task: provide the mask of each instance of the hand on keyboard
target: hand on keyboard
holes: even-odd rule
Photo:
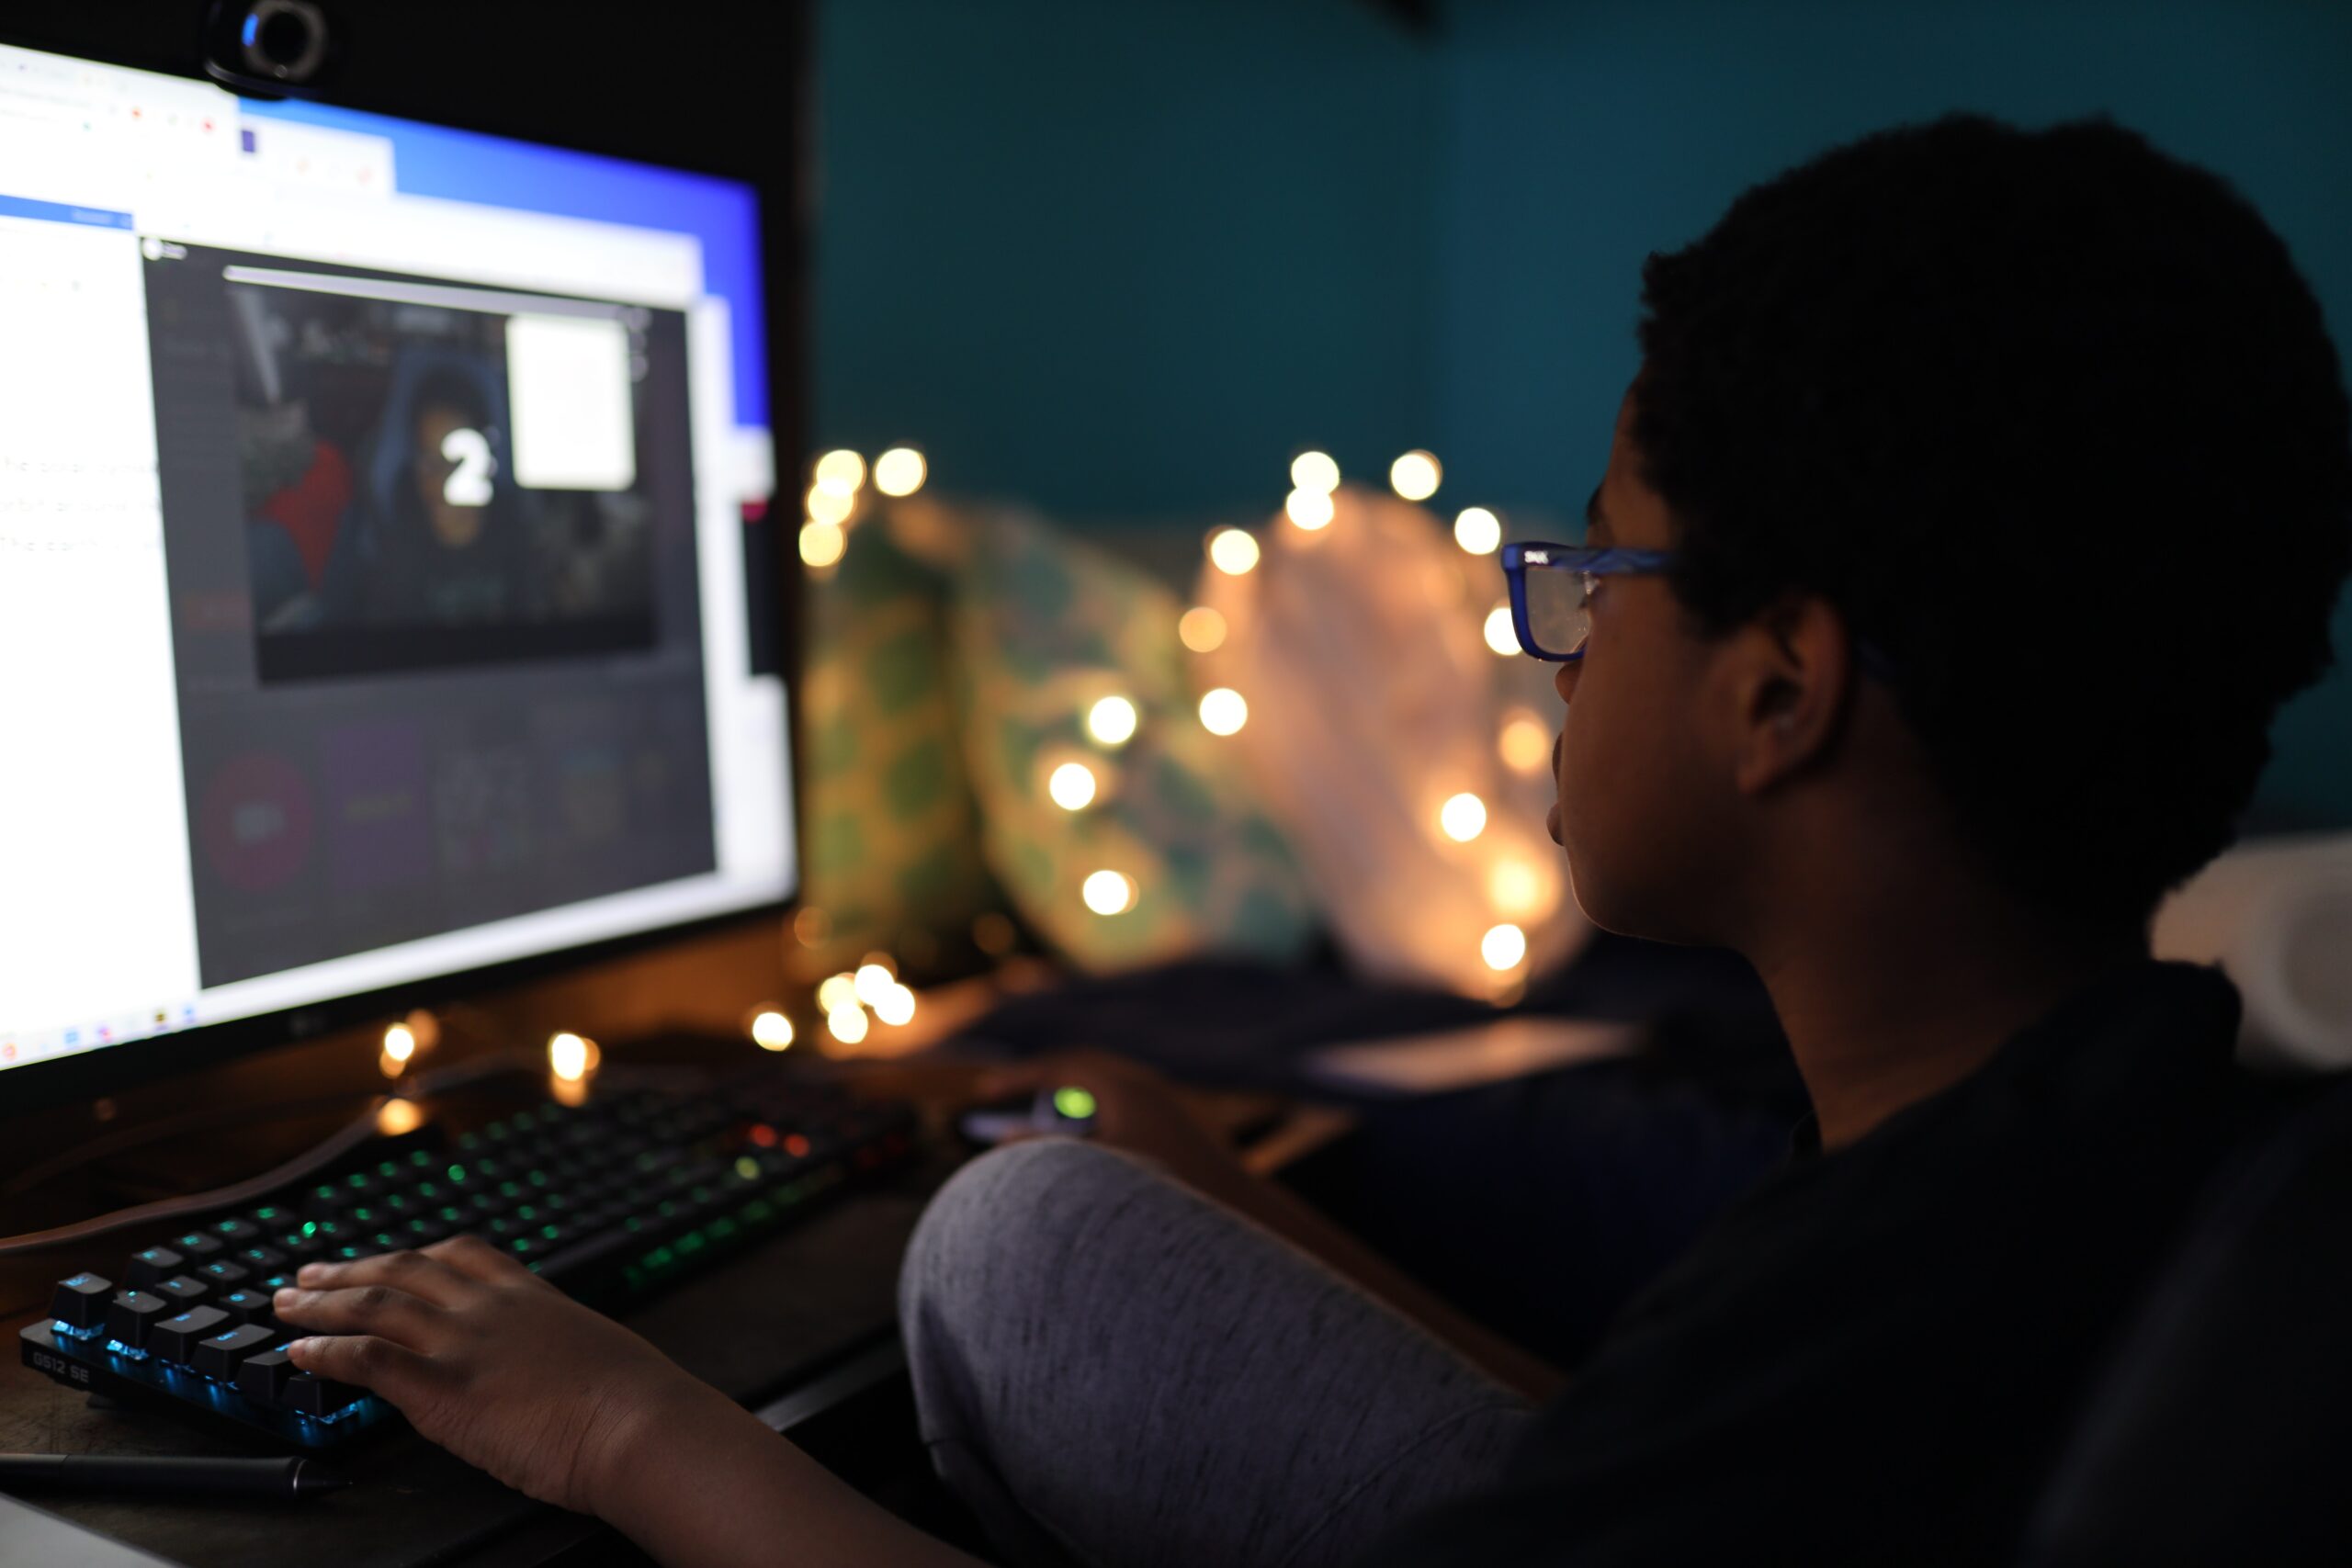
[[[735,1407],[621,1325],[569,1298],[496,1249],[469,1235],[413,1251],[392,1252],[345,1263],[308,1263],[273,1304],[282,1322],[316,1333],[288,1347],[289,1358],[305,1372],[371,1389],[398,1407],[423,1435],[534,1498],[592,1514],[613,1496],[630,1446],[671,1421],[690,1421],[709,1400]]]

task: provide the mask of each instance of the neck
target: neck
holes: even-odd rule
[[[1825,1149],[1850,1144],[1897,1112],[1960,1081],[1984,1065],[2010,1037],[2109,969],[2148,954],[2144,941],[2095,941],[2039,931],[2014,919],[1971,921],[1949,906],[1923,912],[1915,897],[1900,908],[1840,921],[1806,938],[1794,929],[1748,954],[1767,986],[1810,1094]]]

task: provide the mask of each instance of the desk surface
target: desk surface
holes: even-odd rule
[[[56,1494],[33,1499],[50,1512],[190,1568],[471,1568],[543,1561],[548,1548],[590,1528],[524,1497],[401,1428],[333,1461],[356,1479],[352,1488],[299,1504],[99,1498]],[[771,1398],[888,1331],[900,1258],[922,1204],[961,1157],[943,1148],[929,1161],[827,1205],[798,1225],[676,1286],[623,1318],[692,1372],[749,1404]],[[0,1376],[0,1450],[131,1454],[273,1452],[263,1444],[210,1435],[158,1412],[90,1409],[85,1396],[16,1363],[14,1335],[30,1317],[20,1314],[6,1325],[11,1348]],[[56,1275],[116,1260],[119,1245],[39,1255],[41,1267]]]

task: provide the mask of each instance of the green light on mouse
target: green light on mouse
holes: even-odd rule
[[[1054,1107],[1063,1117],[1074,1120],[1091,1119],[1096,1113],[1096,1100],[1094,1096],[1085,1089],[1075,1086],[1066,1086],[1056,1090],[1053,1099]]]

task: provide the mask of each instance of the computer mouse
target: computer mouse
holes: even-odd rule
[[[1032,1096],[1015,1098],[971,1109],[959,1120],[959,1128],[967,1138],[978,1144],[993,1145],[1017,1134],[1083,1137],[1091,1134],[1095,1125],[1096,1099],[1090,1091],[1074,1084],[1039,1089]]]

